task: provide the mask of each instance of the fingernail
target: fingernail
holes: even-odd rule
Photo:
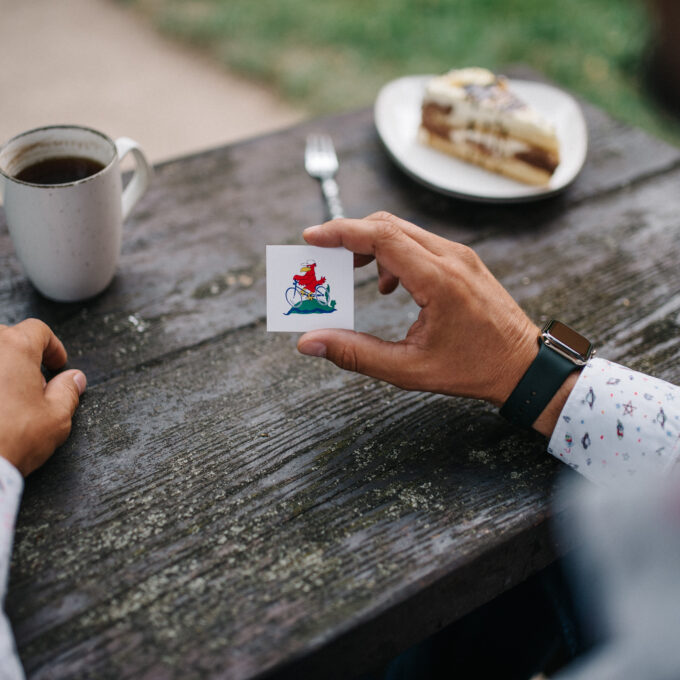
[[[79,372],[74,374],[73,379],[79,392],[79,395],[82,395],[86,388],[87,382],[85,375],[81,372]]]
[[[303,232],[303,236],[306,235],[310,235],[314,233],[314,231],[318,230],[322,228],[322,225],[316,225],[305,228]]]
[[[302,345],[298,348],[300,353],[308,356],[325,357],[327,349],[323,343],[317,342],[307,342]]]

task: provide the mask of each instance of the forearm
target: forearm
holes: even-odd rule
[[[8,620],[4,611],[4,602],[7,586],[16,518],[23,487],[23,479],[17,469],[5,459],[0,456],[0,603],[3,607],[0,611],[0,680],[18,680],[24,678],[24,674],[16,650],[11,628]]]

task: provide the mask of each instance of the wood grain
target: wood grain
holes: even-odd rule
[[[544,439],[512,429],[487,406],[470,401],[403,391],[296,354],[294,336],[264,332],[264,244],[300,242],[300,227],[322,220],[319,187],[302,172],[300,154],[307,131],[320,128],[333,134],[342,160],[340,182],[347,211],[359,215],[386,208],[448,237],[470,243],[535,320],[556,316],[590,334],[605,356],[675,381],[680,379],[677,333],[680,322],[678,215],[679,211],[680,152],[586,107],[592,148],[585,170],[568,193],[546,202],[512,207],[470,205],[437,195],[412,183],[390,164],[380,146],[368,111],[335,117],[158,167],[155,184],[128,225],[119,274],[110,290],[86,305],[54,305],[32,293],[12,253],[4,225],[0,229],[0,322],[11,323],[33,313],[52,324],[71,350],[72,365],[85,369],[91,380],[68,442],[27,484],[18,525],[7,605],[23,662],[30,678],[248,678],[274,673],[290,677],[347,677],[385,659],[488,600],[550,562],[566,546],[556,546],[548,530],[557,473],[572,474],[546,455]],[[387,338],[401,337],[415,317],[416,308],[403,291],[380,297],[370,270],[357,276],[357,326]]]

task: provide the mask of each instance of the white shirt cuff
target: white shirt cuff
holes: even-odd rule
[[[595,483],[608,484],[637,475],[662,475],[676,464],[680,450],[680,388],[667,382],[632,370],[607,360],[596,358],[590,361],[583,370],[561,413],[548,446],[548,451]]]
[[[23,478],[17,469],[8,461],[0,455],[0,603],[4,599],[7,583],[14,533],[15,524],[24,484]]]

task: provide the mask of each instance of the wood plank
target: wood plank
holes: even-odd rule
[[[637,131],[619,125],[593,107],[585,107],[591,131],[591,154],[582,175],[565,195],[535,205],[503,206],[474,205],[441,196],[415,184],[391,164],[377,139],[370,110],[303,124],[293,129],[159,166],[153,187],[125,227],[125,239],[119,273],[108,291],[86,304],[58,305],[39,297],[25,279],[14,256],[4,222],[0,221],[0,323],[13,323],[32,315],[47,321],[68,344],[73,365],[84,369],[93,385],[141,363],[154,360],[242,326],[257,322],[264,314],[264,244],[269,243],[299,243],[301,228],[324,219],[318,184],[303,173],[301,156],[306,134],[313,129],[326,129],[335,137],[342,162],[339,177],[348,214],[360,216],[385,208],[451,239],[473,244],[497,234],[512,234],[530,224],[540,231],[576,204],[675,167],[680,160],[680,151]]]
[[[293,336],[266,334],[262,320],[166,358],[133,368],[87,391],[69,443],[28,482],[20,517],[7,606],[30,677],[251,677],[299,660],[289,671],[327,668],[329,677],[342,677],[430,633],[527,576],[554,557],[545,526],[550,516],[551,485],[561,467],[546,455],[542,438],[513,430],[484,405],[469,401],[402,391],[295,354]],[[676,238],[678,170],[580,204],[536,227],[525,226],[478,243],[480,254],[534,318],[553,314],[581,328],[603,346],[602,354],[677,380],[680,374],[676,342],[680,301],[677,278],[680,244]],[[402,334],[417,310],[402,291],[384,298],[369,281],[357,289],[357,324],[391,338]]]

